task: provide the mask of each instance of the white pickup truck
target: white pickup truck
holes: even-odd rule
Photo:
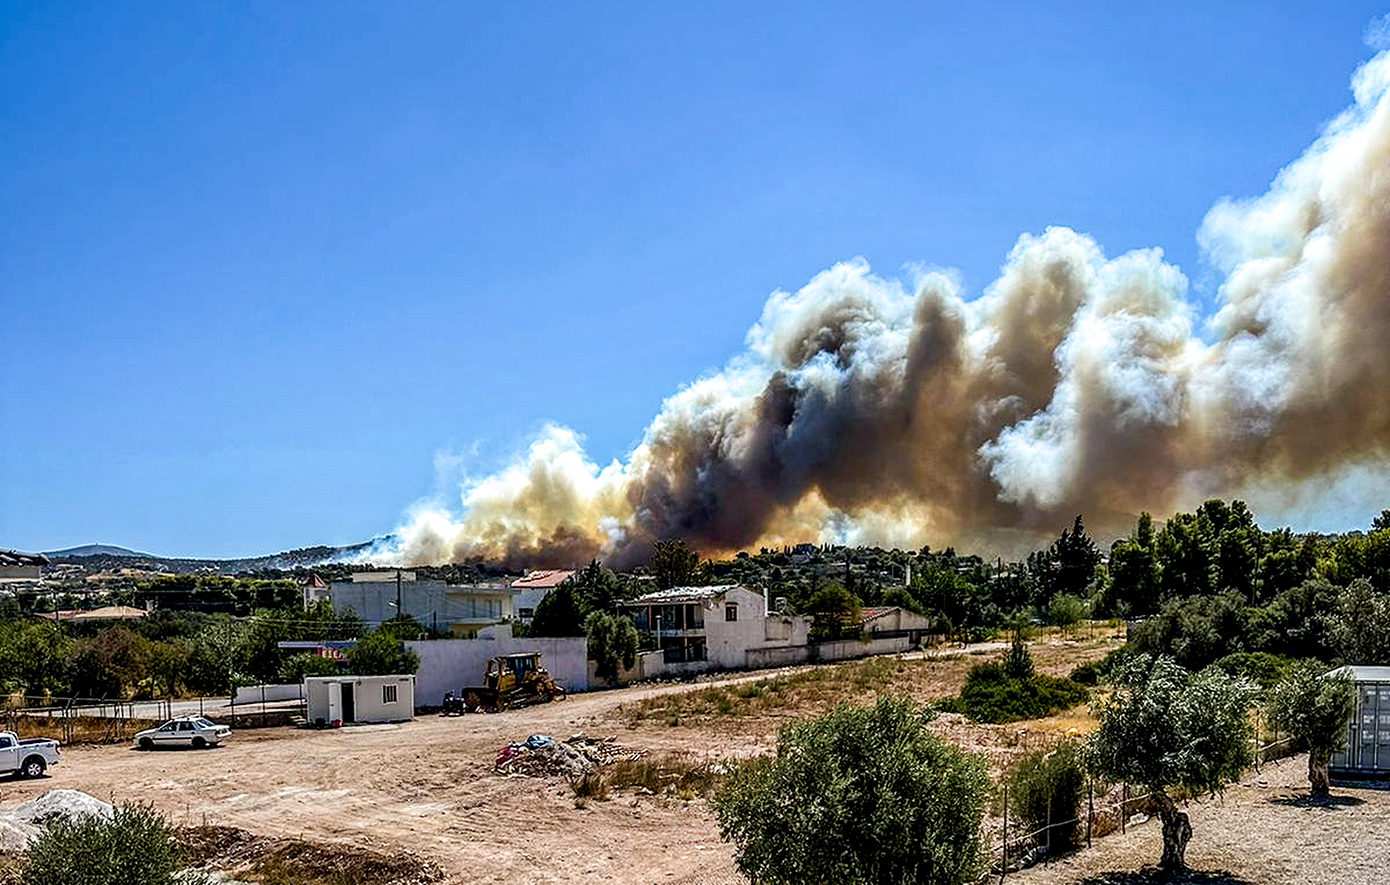
[[[34,778],[42,776],[48,767],[59,762],[61,753],[58,741],[44,738],[19,739],[15,733],[7,731],[0,731],[0,773],[12,773],[19,777]]]

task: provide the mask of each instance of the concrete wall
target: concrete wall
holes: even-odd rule
[[[304,688],[303,684],[278,684],[274,685],[263,685],[241,686],[236,689],[235,701],[237,705],[264,702],[274,702],[301,699],[303,695]]]
[[[766,600],[762,595],[742,587],[733,587],[726,591],[723,598],[705,612],[705,629],[708,662],[713,667],[728,669],[741,669],[749,666],[749,655],[762,650],[805,645],[808,641],[810,618],[766,613]],[[727,621],[727,606],[730,602],[737,605],[737,621]]]
[[[495,656],[528,652],[541,652],[542,664],[556,681],[569,692],[583,692],[590,687],[587,654],[587,640],[583,638],[510,638],[509,631],[496,631],[496,638],[482,638],[467,640],[434,640],[406,642],[406,646],[420,657],[420,666],[416,676],[417,703],[427,706],[438,706],[447,691],[457,694],[462,687],[482,685],[488,660]]]
[[[796,646],[770,647],[755,649],[750,649],[747,653],[747,661],[746,666],[750,669],[764,669],[785,666],[807,662],[810,658],[810,647],[804,644]]]
[[[895,653],[906,651],[912,647],[909,637],[894,637],[867,641],[847,640],[817,643],[811,646],[811,659],[817,661],[832,661],[863,657],[871,655]]]

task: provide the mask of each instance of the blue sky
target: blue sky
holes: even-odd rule
[[[226,556],[362,540],[393,528],[411,502],[450,486],[434,469],[439,453],[460,453],[474,472],[507,460],[545,420],[576,427],[600,462],[626,454],[667,395],[736,354],[769,291],[796,288],[835,261],[861,255],[883,276],[919,263],[957,268],[972,293],[989,284],[1018,235],[1061,223],[1093,235],[1110,254],[1157,245],[1194,280],[1194,297],[1209,302],[1215,279],[1201,265],[1194,235],[1217,198],[1258,194],[1349,100],[1348,77],[1370,54],[1362,35],[1384,5],[1210,3],[1166,13],[1123,4],[698,4],[509,5],[453,4],[6,4],[0,8],[0,219],[0,545],[35,550],[99,541],[170,554]]]

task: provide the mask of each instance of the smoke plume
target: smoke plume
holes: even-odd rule
[[[1019,237],[995,283],[969,301],[949,274],[925,273],[910,286],[876,277],[862,260],[836,264],[795,292],[772,293],[746,338],[746,350],[717,374],[694,382],[667,399],[627,461],[600,466],[585,455],[580,438],[566,427],[548,426],[516,464],[463,490],[458,515],[422,510],[400,533],[399,560],[416,563],[485,558],[518,564],[576,563],[595,555],[621,565],[644,557],[653,538],[678,537],[707,553],[810,538],[907,547],[1055,528],[1079,513],[1116,524],[1143,509],[1164,513],[1214,495],[1306,486],[1353,469],[1383,477],[1390,422],[1390,97],[1390,52],[1381,52],[1353,76],[1354,103],[1256,200],[1218,202],[1199,231],[1200,246],[1223,275],[1216,312],[1203,323],[1187,297],[1187,279],[1154,248],[1108,258],[1091,238],[1061,227]]]

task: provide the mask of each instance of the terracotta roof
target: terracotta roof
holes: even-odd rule
[[[525,576],[512,582],[510,586],[514,589],[551,589],[557,586],[573,574],[573,570],[538,570],[530,572]]]
[[[311,573],[310,576],[300,581],[300,586],[317,589],[329,589],[329,585],[316,573]]]
[[[895,607],[887,606],[880,606],[878,607],[861,607],[860,612],[861,620],[868,621],[880,617],[893,611]]]

